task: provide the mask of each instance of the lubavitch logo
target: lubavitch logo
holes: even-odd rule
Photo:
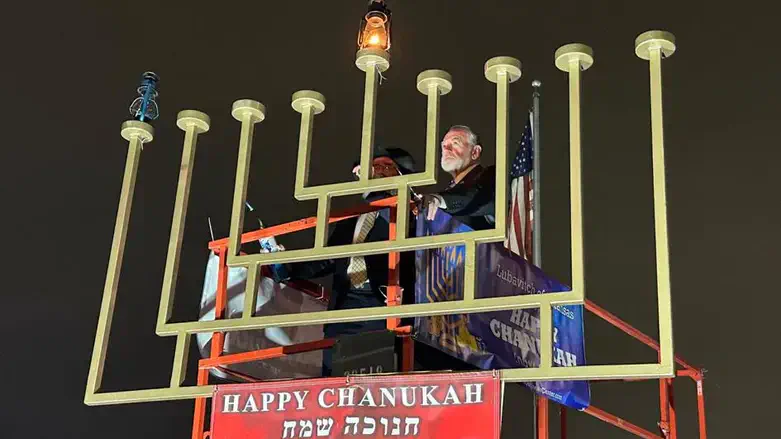
[[[522,293],[524,292],[530,294],[539,294],[544,293],[547,291],[537,289],[534,285],[528,282],[523,278],[516,276],[508,269],[502,269],[501,264],[497,266],[496,276],[506,282],[509,283],[515,287],[520,288]],[[575,315],[571,310],[564,306],[553,305],[553,308],[571,320],[575,320]]]
[[[530,294],[537,294],[544,293],[544,290],[538,290],[533,284],[528,282],[524,279],[520,277],[516,276],[508,269],[503,269],[501,265],[498,265],[496,273],[497,277],[509,283],[515,287],[521,289],[523,293]]]

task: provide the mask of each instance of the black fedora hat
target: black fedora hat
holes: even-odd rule
[[[397,166],[402,174],[408,174],[416,172],[415,169],[415,162],[413,157],[405,150],[401,148],[396,148],[374,147],[374,158],[386,157],[391,159]],[[353,163],[353,167],[360,165],[360,161],[358,160]]]

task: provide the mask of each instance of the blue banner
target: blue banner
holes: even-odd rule
[[[484,370],[535,367],[539,367],[539,309],[529,309],[415,318],[416,339]],[[475,296],[481,298],[566,291],[570,288],[548,277],[538,268],[504,247],[503,242],[477,245],[477,288]],[[416,251],[416,304],[462,299],[463,295],[465,250],[464,245]],[[583,317],[583,305],[553,307],[553,362],[556,367],[585,365],[585,351]],[[579,410],[590,404],[590,389],[587,381],[552,381],[525,383],[530,389],[554,401]],[[426,220],[425,215],[418,215],[416,236],[423,236],[467,232],[473,230],[440,210],[433,221]]]

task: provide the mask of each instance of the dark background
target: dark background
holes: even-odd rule
[[[0,33],[3,37],[3,197],[5,238],[1,428],[5,438],[189,438],[192,401],[87,408],[82,401],[95,331],[127,146],[118,134],[142,71],[153,70],[161,75],[161,113],[154,142],[144,147],[105,376],[106,391],[167,386],[175,339],[155,337],[154,330],[183,135],[175,126],[176,112],[194,107],[211,115],[213,129],[199,140],[176,307],[176,319],[195,319],[206,257],[207,216],[211,216],[217,235],[227,234],[239,130],[229,111],[233,100],[252,97],[268,106],[268,119],[257,127],[249,199],[271,225],[314,214],[315,204],[292,199],[299,117],[290,107],[290,94],[300,89],[316,89],[328,98],[328,109],[315,120],[313,184],[345,180],[359,148],[363,76],[353,65],[357,27],[365,1],[324,2],[24,2],[7,5]],[[392,1],[394,14],[393,59],[378,102],[377,139],[407,148],[422,162],[426,99],[415,90],[415,75],[428,68],[442,68],[454,76],[454,92],[442,98],[442,126],[468,123],[485,138],[488,163],[493,163],[495,87],[483,78],[483,63],[492,56],[511,55],[524,62],[524,78],[511,85],[512,141],[519,140],[534,78],[543,81],[544,266],[551,275],[569,282],[568,118],[567,77],[553,66],[553,51],[568,42],[582,42],[594,47],[596,64],[583,75],[583,152],[588,297],[656,337],[648,65],[633,54],[634,37],[651,28],[675,33],[680,50],[663,64],[668,199],[676,353],[709,370],[705,384],[710,438],[772,437],[778,340],[776,275],[781,237],[775,173],[779,161],[777,60],[772,59],[771,10],[732,3],[729,8],[695,2]],[[651,382],[592,385],[593,403],[653,431],[658,417],[658,384]],[[586,320],[589,363],[655,361],[654,352],[591,316]],[[504,438],[532,438],[530,394],[514,385],[506,401]],[[676,386],[680,438],[696,437],[695,388],[689,379],[679,379]],[[570,438],[631,437],[584,414],[570,415]],[[299,234],[283,242],[292,246],[306,246],[312,235]]]

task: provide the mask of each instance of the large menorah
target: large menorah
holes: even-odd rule
[[[233,103],[232,116],[242,124],[227,257],[227,265],[247,267],[248,278],[242,318],[199,322],[169,323],[172,311],[187,207],[198,135],[209,130],[210,120],[206,114],[193,110],[180,111],[176,124],[186,132],[156,329],[157,335],[177,337],[170,387],[164,388],[99,393],[113,313],[142,144],[153,141],[153,128],[150,124],[134,120],[123,123],[121,133],[130,144],[85,399],[91,405],[211,397],[213,385],[183,386],[190,339],[195,333],[236,331],[276,327],[530,308],[540,308],[540,367],[502,370],[502,378],[508,381],[586,380],[673,377],[674,367],[666,205],[662,105],[661,60],[675,52],[674,35],[661,31],[648,31],[635,39],[635,53],[650,64],[652,148],[660,356],[659,363],[552,367],[552,305],[583,304],[585,296],[581,172],[581,73],[593,64],[593,50],[584,44],[568,44],[555,51],[555,65],[569,75],[571,245],[572,289],[566,292],[486,298],[475,298],[476,245],[505,240],[507,207],[508,95],[509,85],[521,77],[521,62],[511,57],[495,57],[484,63],[485,77],[496,86],[496,208],[494,229],[455,234],[419,237],[408,237],[409,188],[436,183],[440,98],[452,90],[451,75],[441,70],[426,70],[417,77],[417,89],[427,97],[427,114],[425,170],[419,173],[374,179],[362,171],[359,181],[315,186],[308,185],[314,116],[325,110],[325,97],[314,91],[299,91],[292,96],[292,107],[301,114],[295,193],[297,200],[318,200],[314,246],[308,249],[262,254],[240,255],[246,192],[248,183],[255,125],[265,118],[265,106],[254,100],[240,100]],[[253,315],[261,265],[406,251],[460,245],[466,248],[464,294],[462,300],[257,317]],[[397,190],[396,238],[388,241],[335,246],[326,246],[331,198],[382,190]],[[366,74],[361,144],[361,169],[368,170],[373,160],[376,98],[379,74],[390,67],[390,56],[384,50],[366,49],[357,52],[356,66]]]

